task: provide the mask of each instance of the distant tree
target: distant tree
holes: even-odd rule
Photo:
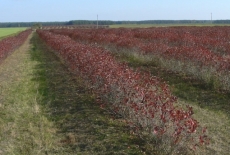
[[[35,23],[32,27],[32,29],[41,29],[42,28],[42,24],[38,23]]]

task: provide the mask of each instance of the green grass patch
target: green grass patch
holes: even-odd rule
[[[26,28],[24,27],[20,27],[16,28],[0,28],[0,40],[8,36],[10,36],[18,33],[24,30],[26,30]]]
[[[38,65],[37,62],[30,60],[30,48],[28,42],[22,46],[6,59],[0,66],[0,154],[21,154],[25,155],[34,154],[46,154],[52,150],[56,147],[53,145],[56,140],[54,136],[56,131],[52,122],[48,119],[47,114],[45,111],[45,106],[40,105],[43,100],[43,96],[38,92],[39,87],[40,87],[38,82],[33,80],[34,76],[34,66]]]

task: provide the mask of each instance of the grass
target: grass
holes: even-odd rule
[[[184,74],[174,73],[166,69],[161,68],[153,61],[147,60],[148,58],[140,56],[134,52],[128,52],[125,50],[117,51],[117,49],[113,47],[105,47],[114,53],[119,61],[128,63],[130,67],[137,68],[141,68],[141,70],[150,72],[154,76],[160,77],[162,80],[167,82],[173,94],[178,97],[178,103],[175,105],[185,107],[185,105],[189,105],[193,107],[194,111],[194,116],[198,121],[202,125],[208,128],[208,135],[211,140],[211,144],[207,148],[202,154],[211,154],[216,155],[229,154],[230,150],[230,137],[229,133],[230,127],[230,92],[219,92],[213,89],[212,86],[204,84],[204,82],[190,77]]]
[[[28,42],[3,61],[0,67],[0,154],[18,154],[29,155],[33,154],[40,155],[50,155],[54,154],[67,155],[75,154],[90,155],[92,154],[97,155],[110,155],[115,154],[124,155],[153,154],[164,154],[158,150],[154,143],[150,144],[130,133],[130,129],[124,122],[122,118],[117,117],[108,111],[100,108],[97,98],[85,87],[85,81],[81,79],[75,74],[70,73],[60,59],[53,54],[43,43],[35,33],[30,42]]]
[[[157,27],[167,27],[182,26],[230,26],[230,24],[117,24],[113,25],[109,25],[110,28],[122,28],[120,27],[127,28],[142,28]]]
[[[30,43],[25,44],[6,59],[0,66],[0,154],[59,154],[63,155],[80,154],[86,155],[125,154],[133,155],[144,154],[165,154],[162,150],[158,150],[157,143],[150,143],[131,134],[129,127],[125,124],[123,119],[115,116],[108,111],[98,108],[100,107],[97,99],[85,85],[85,81],[81,79],[75,74],[70,73],[60,59],[51,52],[35,33]],[[141,67],[143,71],[150,71],[154,75],[159,76],[164,80],[168,82],[173,93],[180,98],[177,106],[183,106],[189,104],[193,106],[195,112],[194,116],[200,123],[208,128],[208,134],[211,139],[211,143],[206,150],[202,154],[229,154],[230,137],[229,133],[230,127],[229,103],[230,99],[229,95],[222,92],[215,92],[210,87],[203,84],[202,82],[180,74],[176,74],[160,68],[153,62],[146,63],[143,59],[129,55],[123,55],[121,54],[116,57],[121,61],[126,61],[132,68]]]
[[[41,106],[40,103],[44,97],[38,92],[39,85],[36,81],[32,81],[32,78],[34,78],[33,71],[33,67],[38,64],[30,60],[29,46],[28,42],[17,50],[5,60],[3,62],[0,66],[0,133],[0,154],[21,154],[25,155],[34,154],[46,154],[53,147],[52,145],[55,138],[53,136],[55,132],[55,129],[52,122],[48,120],[46,114],[43,110],[44,107]]]
[[[117,154],[121,155],[126,154],[163,154],[158,149],[157,151],[155,144],[149,144],[145,141],[131,134],[129,127],[125,124],[123,119],[119,118],[108,111],[101,109],[96,98],[85,85],[85,81],[81,79],[75,74],[70,73],[68,70],[56,56],[44,45],[40,39],[35,35],[32,41],[34,45],[32,57],[33,60],[39,62],[40,65],[36,66],[35,70],[37,70],[34,74],[43,75],[39,79],[35,79],[40,83],[39,91],[44,93],[45,102],[48,106],[50,119],[54,122],[57,129],[57,136],[62,138],[59,142],[59,149],[56,151],[60,154],[83,154],[87,155],[96,154],[100,155],[109,154]]]
[[[141,68],[145,71],[151,71],[152,75],[162,78],[162,81],[166,81],[169,85],[171,89],[175,96],[179,97],[179,98],[187,101],[196,103],[202,108],[206,108],[213,111],[222,111],[226,113],[230,118],[230,104],[228,104],[230,100],[230,92],[218,91],[211,85],[210,84],[206,84],[201,80],[196,79],[182,73],[175,73],[171,71],[164,68],[159,67],[158,64],[151,60],[152,59],[147,60],[148,58],[135,53],[125,52],[126,50],[118,52],[117,53],[116,48],[111,48],[111,52],[112,50],[115,54],[115,55],[119,60],[124,62],[128,62],[129,66],[135,68]]]
[[[20,27],[16,28],[0,28],[0,40],[8,36],[10,36],[18,33],[26,29],[25,27]]]

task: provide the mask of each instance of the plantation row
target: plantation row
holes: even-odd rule
[[[0,61],[7,57],[7,55],[8,55],[21,45],[23,44],[31,32],[31,30],[26,30],[22,32],[15,36],[9,37],[6,38],[0,41]]]
[[[211,83],[215,89],[222,89],[230,91],[230,41],[230,27],[177,27],[175,28],[159,28],[137,29],[100,29],[96,30],[88,29],[60,30],[49,30],[52,32],[59,34],[67,35],[76,40],[85,41],[92,43],[97,43],[108,46],[112,46],[121,49],[126,48],[130,52],[136,52],[149,58],[163,67],[176,72],[182,72],[191,75],[196,78],[203,80],[207,83]]]
[[[210,49],[213,53],[218,53],[221,55],[226,55],[230,54],[229,50],[230,48],[229,40],[230,38],[230,27],[171,27],[167,28],[162,27],[158,28],[148,28],[144,29],[140,28],[136,29],[122,29],[124,28],[116,29],[101,29],[97,30],[87,29],[82,29],[79,33],[79,29],[75,29],[68,31],[64,32],[77,32],[71,35],[74,37],[78,37],[78,32],[80,38],[87,39],[94,41],[99,41],[93,39],[99,38],[103,41],[107,41],[104,38],[109,39],[108,42],[114,41],[116,43],[121,42],[121,38],[125,42],[134,41],[131,45],[135,45],[134,43],[140,43],[141,40],[146,43],[150,42],[155,43],[159,43],[167,45],[170,47],[191,46],[200,46],[204,48]],[[82,32],[85,33],[85,37],[81,35]],[[128,46],[129,44],[125,44],[123,45]],[[144,46],[142,45],[138,45],[139,47]],[[61,30],[59,32],[63,33]],[[135,42],[135,41],[139,41],[139,42]],[[148,50],[145,51],[148,52]]]
[[[207,137],[205,133],[206,128],[202,129],[196,120],[192,118],[192,108],[190,107],[186,110],[176,108],[174,105],[177,101],[176,97],[172,95],[166,83],[161,82],[159,78],[153,77],[148,73],[141,73],[130,68],[125,64],[116,61],[109,51],[102,48],[96,47],[89,44],[84,44],[77,42],[65,35],[56,34],[45,30],[38,30],[37,32],[47,45],[52,48],[57,55],[61,58],[72,71],[88,81],[90,88],[100,97],[104,104],[100,107],[105,107],[124,117],[127,123],[134,132],[142,136],[146,136],[151,138],[158,137],[170,148],[170,146],[177,151],[182,147],[186,147],[195,149],[198,146],[208,143]]]

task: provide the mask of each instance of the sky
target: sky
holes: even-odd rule
[[[143,20],[210,20],[212,15],[213,20],[230,19],[230,0],[0,0],[0,22],[38,22],[59,21],[82,20],[97,20],[97,14],[99,20],[111,20],[115,21],[126,20],[136,20],[134,21]]]

